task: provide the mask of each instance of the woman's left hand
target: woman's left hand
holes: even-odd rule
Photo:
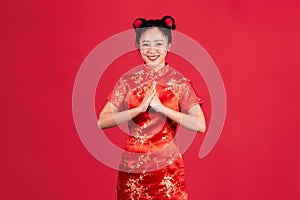
[[[177,123],[190,130],[199,132],[204,133],[206,129],[206,124],[204,115],[201,108],[199,104],[193,106],[189,109],[187,113],[182,113],[180,112],[164,106],[157,95],[154,95],[150,103],[150,107],[156,112],[162,113],[162,114],[171,119]]]
[[[159,98],[156,94],[152,99],[150,103],[150,107],[155,111],[157,112],[164,113],[164,107]]]

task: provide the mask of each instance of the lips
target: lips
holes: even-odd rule
[[[154,61],[160,56],[158,55],[150,55],[152,56],[147,56],[150,61]]]

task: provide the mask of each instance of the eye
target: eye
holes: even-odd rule
[[[163,43],[157,43],[156,46],[163,46]]]
[[[144,47],[148,47],[151,46],[147,43],[143,43],[142,46]]]

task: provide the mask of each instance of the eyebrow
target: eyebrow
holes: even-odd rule
[[[154,40],[154,42],[161,41],[163,42],[165,40],[159,39],[158,40]],[[144,40],[141,42],[151,42],[148,40]]]

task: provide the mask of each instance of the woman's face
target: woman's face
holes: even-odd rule
[[[155,27],[147,30],[141,35],[139,46],[141,55],[144,61],[148,66],[153,67],[159,68],[165,65],[165,59],[170,46],[166,37],[157,27]]]

